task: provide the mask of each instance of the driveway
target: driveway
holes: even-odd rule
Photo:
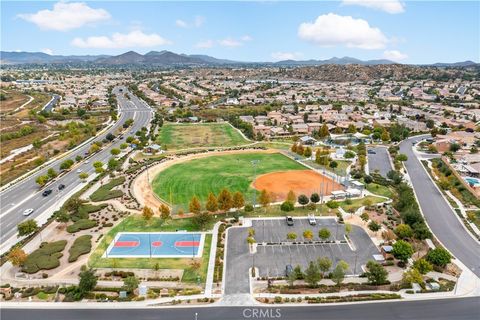
[[[411,181],[419,201],[420,206],[428,224],[435,235],[446,248],[457,258],[477,275],[480,276],[480,244],[470,236],[464,227],[434,184],[425,170],[422,163],[418,160],[412,149],[412,141],[419,141],[420,137],[413,137],[403,141],[400,145],[400,152],[407,155],[408,159],[405,163]]]

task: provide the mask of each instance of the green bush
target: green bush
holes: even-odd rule
[[[77,231],[89,229],[94,227],[97,225],[96,221],[91,220],[87,219],[81,219],[70,225],[67,228],[67,232],[72,233],[79,232]]]
[[[91,244],[91,240],[92,236],[90,235],[84,235],[77,238],[72,245],[69,250],[69,255],[68,262],[73,262],[77,260],[80,255],[86,254],[90,252],[92,247]]]
[[[22,268],[22,271],[30,274],[38,272],[40,270],[49,270],[57,267],[60,265],[59,258],[63,255],[62,252],[66,246],[67,240],[61,240],[55,242],[45,243],[41,243],[40,248],[31,253],[27,258]]]
[[[113,188],[122,184],[125,182],[125,177],[121,177],[119,178],[113,179],[108,183],[98,188],[90,197],[91,200],[96,202],[99,201],[103,201],[123,196],[123,191],[119,190],[112,190]]]

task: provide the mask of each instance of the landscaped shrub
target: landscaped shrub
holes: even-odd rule
[[[91,250],[91,240],[92,236],[90,235],[84,235],[77,238],[72,245],[69,250],[69,255],[68,262],[73,262],[77,260],[80,255],[86,254],[90,252]]]
[[[47,270],[52,269],[58,267],[60,263],[59,258],[63,255],[62,252],[66,246],[67,240],[61,240],[54,242],[46,243],[42,243],[39,249],[36,250],[29,255],[28,256],[22,268],[22,271],[30,274],[38,272],[40,270]]]
[[[96,202],[97,201],[103,201],[123,196],[123,191],[119,190],[111,190],[115,187],[121,185],[125,182],[125,177],[118,177],[120,178],[113,179],[108,183],[98,188],[90,197],[91,200]]]
[[[89,229],[95,227],[97,224],[97,222],[92,220],[86,219],[80,219],[73,224],[68,226],[67,228],[67,232],[72,233],[79,232],[77,231]]]

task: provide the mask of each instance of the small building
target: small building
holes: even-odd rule
[[[307,135],[308,136],[303,136],[299,138],[300,143],[303,145],[313,145],[318,141],[312,137]]]
[[[389,245],[385,245],[381,247],[381,252],[384,258],[387,259],[391,258],[393,257],[392,250],[393,252],[393,247]]]
[[[348,194],[344,191],[340,190],[333,190],[335,191],[331,191],[332,198],[335,199],[344,199],[347,195]]]
[[[144,148],[143,153],[146,154],[153,154],[162,153],[165,151],[161,150],[161,146],[157,144],[153,144]]]

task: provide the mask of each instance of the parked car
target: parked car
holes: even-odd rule
[[[77,169],[76,173],[77,172],[78,173],[82,173],[82,169]]]
[[[58,187],[59,190],[63,190],[65,187],[65,185],[64,184],[60,184]]]
[[[375,154],[377,153],[373,150],[368,150],[367,153],[370,154]]]
[[[29,216],[34,210],[31,208],[27,209],[23,212],[24,217],[25,216]]]
[[[46,189],[48,190],[43,191],[42,195],[45,197],[51,194],[52,192],[52,190],[50,189]]]
[[[309,224],[313,226],[317,224],[314,214],[309,214],[308,216],[308,220]]]
[[[88,164],[89,162],[89,160],[87,160],[83,163]]]
[[[288,226],[293,226],[294,224],[293,218],[291,216],[287,216],[286,218],[286,222]]]

